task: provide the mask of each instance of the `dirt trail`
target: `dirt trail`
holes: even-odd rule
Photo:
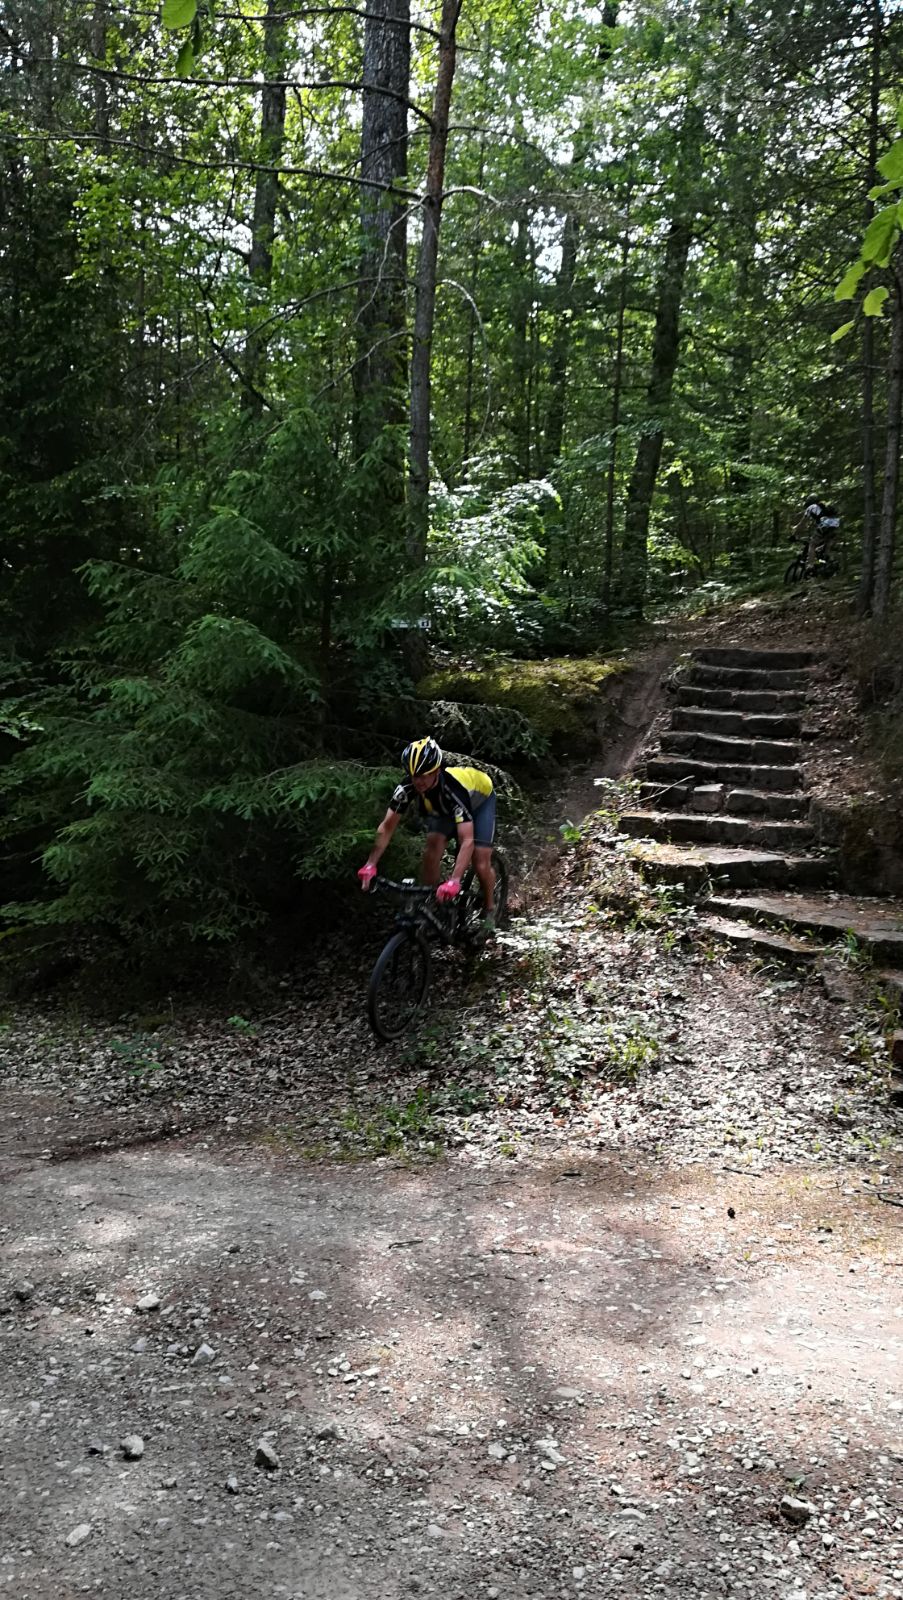
[[[5,1269],[36,1286],[5,1312],[0,1390],[0,1584],[24,1600],[79,1593],[151,1596],[291,1595],[308,1600],[391,1600],[412,1594],[525,1596],[896,1595],[903,1593],[903,1324],[897,1219],[857,1185],[793,1174],[760,1183],[726,1174],[707,1180],[642,1172],[614,1158],[504,1172],[463,1160],[415,1172],[379,1165],[317,1165],[198,1146],[33,1168],[5,1191]],[[778,1509],[787,1493],[806,1502],[799,1527]],[[119,1441],[135,1433],[145,1441],[141,1460],[126,1462]],[[261,1439],[276,1451],[274,1472],[253,1464]],[[135,1311],[147,1292],[160,1296],[159,1310]]]

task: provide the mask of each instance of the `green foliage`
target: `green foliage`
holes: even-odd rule
[[[471,479],[454,490],[439,488],[434,498],[427,578],[429,604],[436,629],[446,640],[529,652],[543,644],[544,609],[538,590],[548,526],[559,510],[558,496],[550,483],[541,480],[507,485],[500,478],[500,462],[489,459],[471,463]]]
[[[859,284],[873,269],[888,269],[903,236],[903,202],[898,195],[903,188],[903,139],[895,139],[878,160],[877,167],[886,181],[869,192],[872,201],[894,193],[897,197],[877,211],[867,224],[860,245],[860,259],[851,266],[835,290],[834,299],[838,301],[854,299]],[[891,293],[884,283],[872,286],[864,296],[861,307],[862,314],[867,317],[881,317]],[[854,321],[847,321],[832,334],[832,342],[838,342],[854,327]],[[898,120],[903,108],[902,100],[898,112]]]
[[[230,940],[291,898],[291,882],[336,871],[367,836],[392,774],[337,755],[332,747],[321,666],[324,548],[345,559],[345,602],[332,605],[335,628],[349,647],[360,621],[369,637],[381,610],[371,571],[379,553],[357,538],[360,483],[353,470],[340,475],[310,413],[271,434],[255,468],[228,471],[220,495],[207,493],[201,480],[176,478],[161,489],[160,544],[169,550],[165,568],[151,571],[140,563],[90,561],[85,580],[105,618],[90,647],[71,656],[66,675],[54,689],[11,705],[25,746],[1,775],[9,799],[8,838],[36,825],[50,835],[42,854],[44,871],[58,893],[6,908],[6,915],[41,925],[102,922],[133,936],[165,942]],[[287,470],[294,477],[292,503],[281,506],[278,482]]]

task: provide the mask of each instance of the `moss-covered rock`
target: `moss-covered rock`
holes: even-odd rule
[[[466,669],[455,667],[433,672],[418,683],[416,692],[424,699],[488,705],[519,712],[557,749],[569,751],[585,749],[595,742],[599,698],[612,678],[626,670],[628,663],[621,659],[589,657],[535,660],[495,657],[480,668]]]

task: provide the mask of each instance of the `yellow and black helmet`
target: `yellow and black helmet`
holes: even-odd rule
[[[402,765],[410,778],[426,776],[440,769],[443,759],[443,753],[434,739],[430,736],[413,741],[406,746],[402,755]]]

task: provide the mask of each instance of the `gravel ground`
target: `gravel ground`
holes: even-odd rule
[[[260,1594],[308,1600],[443,1594],[450,1597],[593,1596],[899,1596],[903,1594],[902,1311],[896,1219],[859,1185],[791,1170],[767,1179],[640,1170],[614,1155],[504,1167],[459,1155],[418,1171],[391,1162],[336,1164],[197,1141],[187,1146],[119,1153],[23,1170],[5,1189],[0,1388],[0,1586],[24,1600],[85,1593],[172,1597]]]

